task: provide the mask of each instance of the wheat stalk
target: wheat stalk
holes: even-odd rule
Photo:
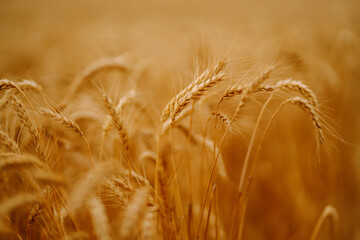
[[[72,83],[70,87],[69,93],[66,97],[64,101],[59,105],[63,108],[66,107],[70,100],[81,90],[81,86],[84,81],[89,78],[96,73],[104,69],[111,68],[116,68],[129,72],[131,68],[131,66],[128,60],[125,56],[120,55],[120,56],[115,57],[111,58],[104,58],[96,61],[92,63],[87,67],[79,74],[76,77]]]
[[[191,134],[187,128],[185,126],[181,125],[174,126],[183,132],[185,136],[190,136],[190,139],[192,143],[197,144],[202,144],[210,151],[212,151],[216,153],[220,150],[219,149],[214,143],[211,139],[206,138],[200,135]],[[225,180],[228,180],[228,176],[224,162],[222,155],[220,153],[217,163],[217,171],[220,177]]]
[[[310,240],[315,240],[317,239],[320,232],[321,228],[324,223],[326,219],[331,217],[333,222],[333,226],[338,222],[338,218],[339,218],[337,210],[332,206],[331,205],[327,205],[324,209],[315,226],[311,236]]]

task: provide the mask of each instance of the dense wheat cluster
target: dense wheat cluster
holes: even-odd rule
[[[360,5],[355,1],[320,1],[216,2],[159,2],[123,3],[115,1],[57,1],[0,1],[0,239],[9,239],[235,239],[360,239],[360,233],[360,110],[360,67],[359,24]]]

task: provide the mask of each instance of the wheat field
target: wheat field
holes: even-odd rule
[[[195,1],[82,1],[1,0],[0,8],[0,239],[100,239],[351,239],[360,239],[360,3],[356,1]]]

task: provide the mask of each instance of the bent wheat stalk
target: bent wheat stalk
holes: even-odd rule
[[[338,221],[338,213],[336,209],[332,206],[331,205],[327,205],[324,209],[315,226],[312,234],[310,240],[316,240],[320,232],[321,228],[324,223],[326,219],[331,217],[333,225],[334,226]]]
[[[129,72],[131,67],[129,62],[127,58],[125,56],[121,55],[113,58],[104,58],[94,62],[87,67],[78,75],[77,75],[75,79],[70,87],[69,93],[66,97],[64,101],[59,105],[63,108],[66,107],[69,102],[79,91],[82,84],[85,80],[89,78],[96,73],[104,69],[113,68],[117,68],[124,71]]]
[[[321,123],[319,121],[318,113],[314,110],[311,104],[304,99],[302,99],[298,97],[294,97],[287,100],[282,103],[276,110],[269,121],[263,133],[259,142],[259,145],[256,152],[252,166],[248,176],[248,180],[245,187],[243,188],[245,192],[243,202],[242,214],[241,217],[239,235],[241,238],[241,233],[243,228],[244,222],[244,216],[245,216],[248,199],[248,193],[250,190],[251,184],[254,174],[256,165],[258,161],[259,153],[266,135],[267,134],[272,123],[275,118],[280,111],[283,107],[285,104],[290,103],[295,104],[301,107],[303,107],[303,109],[307,111],[311,111],[312,112],[308,114],[311,116],[311,119],[315,128],[321,127]],[[315,138],[318,139],[325,139],[324,138],[320,136]],[[318,129],[317,134],[322,134],[322,130],[321,133]],[[314,123],[314,122],[316,118],[317,123]],[[304,106],[308,106],[305,109]]]

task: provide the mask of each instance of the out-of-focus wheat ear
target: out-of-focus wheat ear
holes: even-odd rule
[[[189,133],[189,130],[184,126],[180,124],[175,126],[177,128],[182,132],[183,132],[185,136],[190,136],[190,141],[195,144],[203,144],[209,151],[214,152],[219,155],[217,162],[217,172],[220,177],[224,180],[229,180],[228,176],[223,158],[222,156],[219,152],[219,148],[216,146],[212,140],[208,138],[204,138],[203,136]],[[215,145],[215,150],[214,148]]]
[[[7,90],[4,95],[0,98],[0,110],[6,106],[9,103],[10,99],[11,95],[12,97],[11,91]]]
[[[118,111],[117,112],[116,108],[109,97],[104,93],[103,96],[104,101],[109,114],[112,120],[112,122],[115,127],[118,131],[125,150],[127,156],[129,156],[129,141],[128,134],[125,128],[124,127],[123,123],[120,119]],[[129,162],[129,166],[131,170],[131,166]]]
[[[122,70],[128,72],[130,72],[132,67],[127,57],[126,57],[122,55],[111,58],[104,58],[99,60],[92,63],[88,66],[81,72],[78,74],[72,83],[69,90],[69,94],[66,96],[64,100],[60,105],[61,108],[65,108],[71,99],[81,90],[81,86],[84,81],[96,73],[104,69],[109,69],[113,68]]]
[[[90,212],[93,227],[95,235],[96,235],[97,239],[102,240],[111,240],[111,230],[105,208],[103,204],[100,199],[96,196],[91,196],[87,201],[87,205]]]
[[[73,190],[69,196],[67,200],[67,205],[71,211],[74,211],[81,207],[85,201],[87,197],[91,195],[98,186],[104,181],[105,177],[112,176],[115,171],[118,171],[114,167],[104,163],[97,165],[95,171],[93,170],[89,171],[86,176],[81,179],[75,183]],[[61,214],[64,218],[68,213],[64,209]]]
[[[38,155],[39,155],[40,159],[44,161],[46,158],[45,154],[42,148],[41,142],[40,133],[39,129],[35,126],[31,120],[29,115],[25,109],[24,105],[22,103],[15,95],[11,96],[11,101],[14,108],[23,125],[27,128],[30,133],[36,144],[35,148]]]
[[[0,203],[0,218],[4,218],[6,215],[12,212],[22,206],[25,205],[36,202],[39,202],[39,198],[37,196],[30,194],[25,193],[21,193],[19,194],[9,198],[7,198]]]
[[[338,221],[338,217],[339,218],[337,210],[332,206],[331,205],[327,205],[324,209],[315,226],[311,236],[310,240],[315,240],[317,239],[320,232],[321,228],[325,221],[328,217],[332,219],[332,224],[333,229],[334,227]]]
[[[14,82],[7,79],[3,79],[1,80],[0,81],[0,92],[1,90],[12,89],[19,89],[17,85]]]
[[[30,174],[36,180],[39,182],[47,184],[58,185],[65,185],[66,183],[66,182],[65,178],[61,175],[59,175],[49,171],[36,171]]]
[[[156,209],[153,207],[149,207],[146,212],[144,218],[142,225],[142,239],[145,240],[150,240],[154,239],[156,226],[155,221],[155,213]]]
[[[149,160],[155,167],[156,161],[156,157],[157,159],[156,153],[155,153],[151,151],[144,151],[144,153],[143,151],[139,157],[139,159],[141,162],[145,160]]]
[[[20,153],[20,149],[17,143],[1,128],[3,127],[0,127],[0,140],[1,144],[5,145],[9,150],[15,153]]]
[[[43,163],[37,159],[37,158],[32,155],[22,155],[11,153],[1,153],[0,156],[1,159],[0,164],[0,170],[4,170],[4,169],[17,167],[21,166],[22,167],[29,166],[33,166],[44,167]]]
[[[127,208],[124,213],[122,218],[120,232],[119,232],[121,240],[122,239],[130,239],[140,230],[144,220],[144,211],[146,207],[147,198],[148,190],[144,188],[139,190],[135,193],[134,194]]]
[[[17,83],[17,86],[22,90],[31,90],[41,93],[43,92],[42,86],[37,83],[33,81],[29,80],[22,80],[21,82]]]
[[[225,76],[223,72],[224,68],[228,61],[221,61],[215,66],[211,70],[206,70],[203,74],[181,91],[169,102],[167,104],[163,110],[161,118],[161,122],[165,122],[171,115],[172,123],[175,119],[188,104],[192,101],[196,102],[198,100],[212,87],[219,82],[223,80]]]
[[[23,91],[27,90],[31,90],[43,92],[41,86],[36,83],[32,81],[25,80],[19,83],[16,83],[7,79],[3,79],[1,80],[0,81],[0,91],[3,90],[12,89],[16,90],[22,94],[30,104],[32,104],[31,103]]]

